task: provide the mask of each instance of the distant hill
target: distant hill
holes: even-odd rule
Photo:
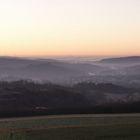
[[[10,81],[13,79],[29,79],[43,81],[58,82],[71,81],[71,79],[78,77],[89,76],[89,73],[93,73],[96,74],[105,70],[106,70],[106,68],[101,66],[84,63],[71,63],[53,59],[33,59],[23,58],[5,57],[0,57],[0,79],[6,80],[10,79]]]
[[[99,61],[102,63],[140,63],[140,56],[128,56],[130,57],[125,57],[113,58],[103,59]]]
[[[0,57],[0,65],[4,66],[5,65],[9,66],[20,65],[26,65],[35,63],[36,64],[43,62],[54,62],[58,60],[48,59],[33,59],[18,57],[9,57],[3,56],[5,57],[1,56]]]

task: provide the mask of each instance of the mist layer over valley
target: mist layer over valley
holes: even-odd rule
[[[132,56],[133,57],[110,58],[98,60],[87,59],[85,60],[73,59],[69,60],[51,59],[30,59],[24,58],[4,57],[0,57],[0,111],[2,115],[11,116],[11,114],[16,115],[48,114],[79,113],[105,113],[136,112],[140,112],[138,107],[140,103],[140,57]]]
[[[32,80],[38,82],[48,82],[60,84],[73,84],[81,82],[88,81],[96,83],[111,83],[119,85],[127,86],[131,86],[135,87],[140,86],[140,57],[133,57],[111,58],[110,59],[94,60],[91,59],[81,60],[72,59],[68,61],[64,60],[50,59],[35,59],[4,57],[0,57],[0,80],[8,81],[23,80]]]

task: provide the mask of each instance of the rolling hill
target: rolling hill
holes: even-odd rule
[[[129,56],[131,57],[126,57],[112,58],[103,59],[99,62],[104,63],[140,63],[140,56]]]

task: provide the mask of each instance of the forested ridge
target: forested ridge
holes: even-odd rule
[[[91,113],[119,113],[136,112],[140,112],[140,88],[129,88],[111,84],[107,83],[95,84],[90,82],[86,82],[78,83],[73,85],[65,86],[50,83],[46,83],[42,84],[29,81],[24,81],[19,81],[10,82],[2,81],[0,83],[0,116],[21,116],[25,115],[56,114]]]

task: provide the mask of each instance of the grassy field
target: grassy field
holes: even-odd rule
[[[5,119],[1,119],[0,122],[0,140],[140,140],[140,115],[138,114],[130,115],[124,114],[126,115],[75,115],[59,116],[37,117],[25,118]]]

